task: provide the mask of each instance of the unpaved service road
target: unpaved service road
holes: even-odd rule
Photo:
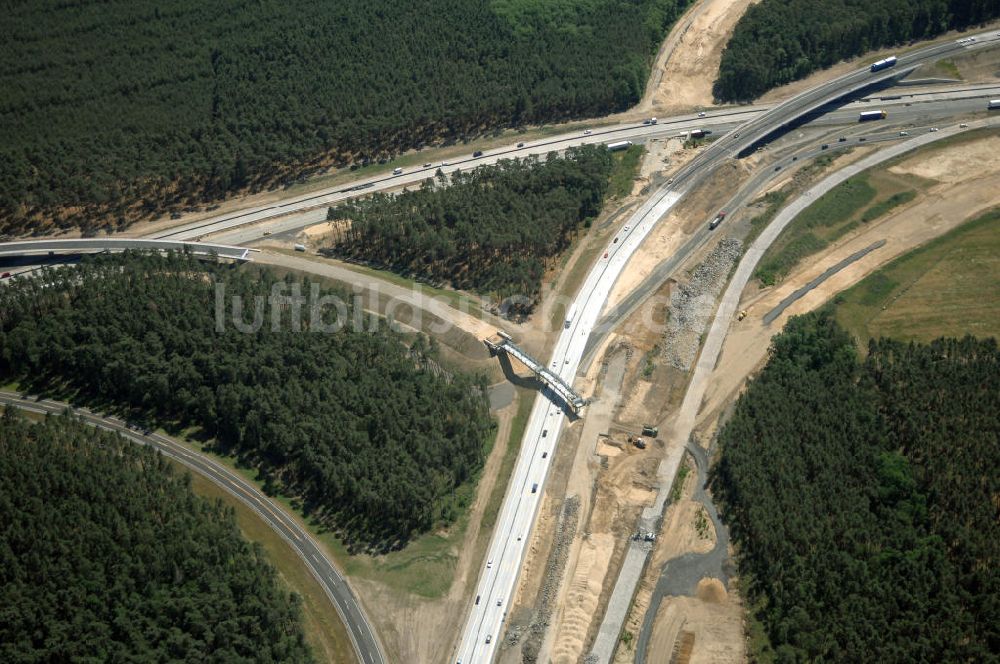
[[[644,97],[635,110],[645,112],[652,110],[685,109],[711,106],[713,102],[712,85],[719,68],[723,50],[736,24],[753,0],[702,0],[693,5],[673,28],[658,55]]]

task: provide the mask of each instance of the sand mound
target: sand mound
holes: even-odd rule
[[[711,603],[723,603],[727,597],[727,592],[720,580],[713,578],[706,578],[699,581],[697,589],[696,596],[703,601]]]
[[[910,174],[947,183],[958,183],[975,177],[975,174],[986,175],[997,170],[1000,165],[1000,137],[991,136],[975,142],[963,143],[961,150],[947,149],[939,151],[930,159],[926,153],[919,154],[888,169],[892,173]]]

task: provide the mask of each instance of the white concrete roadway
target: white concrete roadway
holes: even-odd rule
[[[474,604],[455,660],[462,662],[488,662],[493,658],[509,602],[519,575],[521,562],[541,500],[551,457],[542,460],[542,453],[551,454],[564,421],[563,411],[558,405],[543,397],[536,399],[530,415],[522,445],[487,555],[487,564],[475,590],[480,603]],[[630,257],[653,227],[682,196],[682,191],[668,191],[648,200],[634,216],[635,226],[619,234],[619,242],[610,244],[606,256],[601,258],[589,274],[580,291],[576,316],[560,336],[552,355],[551,366],[568,384],[573,382],[587,339],[617,278],[626,266]]]
[[[445,167],[438,161],[428,168],[419,167],[407,169],[403,174],[396,176],[385,174],[296,197],[282,202],[256,206],[152,233],[147,237],[161,239],[190,239],[222,233],[243,226],[307,211],[313,212],[307,219],[313,224],[324,220],[327,207],[338,202],[379,191],[417,184],[434,175],[439,168],[445,173],[474,168],[506,159],[542,155],[580,145],[603,144],[620,140],[641,140],[675,134],[698,128],[712,129],[719,126],[727,126],[756,116],[768,108],[762,105],[713,111],[700,119],[695,113],[660,119],[656,125],[633,123],[594,128],[589,135],[580,130],[527,142],[520,149],[514,145],[487,151],[479,158],[468,156],[448,161]],[[260,230],[256,229],[244,240],[239,235],[227,236],[227,241],[245,241],[260,239]],[[275,233],[288,230],[279,225],[271,228]],[[300,220],[297,227],[304,225]]]
[[[143,250],[188,252],[201,255],[215,254],[221,257],[237,260],[247,260],[250,252],[255,251],[244,247],[217,244],[168,240],[132,239],[116,237],[111,238],[61,239],[27,240],[0,243],[0,257],[43,255],[54,253],[81,253],[110,251]]]

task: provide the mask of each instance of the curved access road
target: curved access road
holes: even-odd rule
[[[74,408],[64,403],[49,400],[26,398],[8,391],[0,391],[0,405],[43,414],[71,412],[87,424],[115,432],[134,442],[151,447],[218,485],[251,509],[295,550],[336,608],[347,629],[359,661],[363,664],[385,664],[386,660],[380,645],[359,602],[341,575],[319,546],[299,524],[249,482],[217,462],[182,445],[168,437],[157,433],[146,434],[133,429],[126,423],[114,417],[100,415],[83,408]]]

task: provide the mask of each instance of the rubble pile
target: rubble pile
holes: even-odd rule
[[[702,336],[712,318],[716,305],[716,300],[726,281],[733,265],[741,254],[742,242],[728,238],[719,242],[703,263],[697,267],[687,284],[679,284],[672,292],[664,337],[664,356],[669,365],[684,371],[690,369],[697,355]]]

